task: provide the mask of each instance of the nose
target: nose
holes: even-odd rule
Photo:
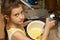
[[[24,15],[20,15],[20,19],[24,19]]]

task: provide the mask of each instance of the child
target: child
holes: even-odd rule
[[[25,35],[24,26],[28,24],[28,23],[32,21],[30,20],[26,22],[24,22],[24,17],[25,19],[24,14],[23,3],[19,1],[21,0],[2,0],[2,4],[1,11],[4,17],[5,27],[5,31],[4,29],[5,33],[5,40],[32,40]],[[55,21],[54,20],[50,22],[49,23],[48,19],[47,17],[46,24],[46,25],[44,33],[42,37],[42,40],[47,40],[47,37],[50,30],[55,24]]]

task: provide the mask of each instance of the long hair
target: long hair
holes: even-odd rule
[[[20,6],[20,5],[24,5],[23,4],[20,0],[1,0],[2,4],[1,2],[1,12],[3,16],[6,15],[7,15],[9,18],[11,14],[11,10],[14,8],[16,8]],[[7,20],[4,18],[5,27],[4,28],[5,36],[5,40],[8,40],[8,34],[6,28]]]

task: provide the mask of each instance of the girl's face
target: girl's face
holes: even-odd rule
[[[24,12],[22,6],[12,9],[10,20],[10,22],[17,24],[19,24],[19,25],[23,23],[25,17],[24,16]]]

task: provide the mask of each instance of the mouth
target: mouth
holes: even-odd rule
[[[19,23],[23,24],[22,23],[25,21],[21,20],[23,21],[19,21]]]

